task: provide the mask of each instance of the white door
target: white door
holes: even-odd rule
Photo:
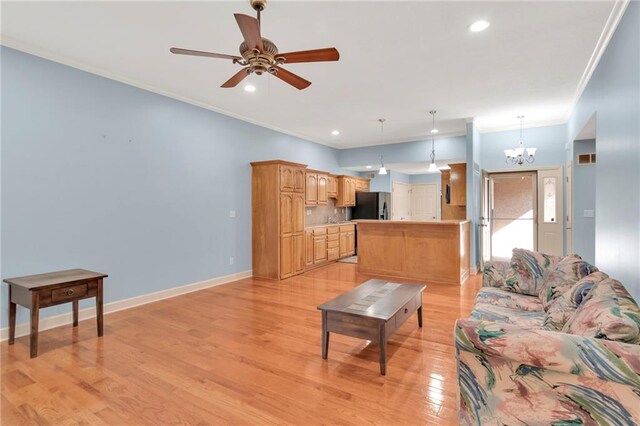
[[[538,251],[547,254],[559,256],[563,256],[563,218],[564,214],[563,201],[563,193],[562,168],[548,170],[538,170],[538,177]]]
[[[399,182],[393,182],[392,191],[392,220],[398,220],[398,221],[411,219],[410,204],[410,191],[411,185]]]
[[[484,262],[487,262],[491,260],[491,243],[490,210],[490,183],[489,174],[484,170],[482,171],[481,190],[481,216],[479,225],[480,229],[481,264],[481,270],[484,270]]]
[[[411,192],[410,196],[411,202],[411,219],[423,221],[433,220],[437,219],[437,184],[413,184],[411,187]]]

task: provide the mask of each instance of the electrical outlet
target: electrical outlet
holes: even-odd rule
[[[236,211],[234,210],[230,210],[229,215],[230,218],[235,218],[236,216]]]
[[[584,210],[583,213],[583,217],[588,218],[593,218],[594,216],[594,210]]]
[[[232,265],[234,264],[234,257],[230,257],[229,260],[229,264]]]
[[[334,208],[334,214],[337,214],[337,208]]]

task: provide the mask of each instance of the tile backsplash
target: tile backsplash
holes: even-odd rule
[[[321,225],[327,223],[327,217],[331,218],[333,222],[339,222],[347,220],[350,218],[349,212],[349,208],[343,207],[335,207],[336,200],[330,197],[326,205],[310,206],[305,206],[305,226],[312,226]],[[337,210],[337,214],[333,212]]]

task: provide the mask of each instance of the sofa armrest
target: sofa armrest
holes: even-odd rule
[[[483,279],[482,283],[483,287],[494,287],[508,290],[514,288],[514,286],[517,282],[517,276],[514,270],[511,266],[510,262],[506,261],[492,261],[488,262],[485,262],[483,270]]]
[[[474,353],[478,355],[499,358],[515,362],[522,368],[541,368],[553,371],[610,381],[640,389],[640,345],[629,344],[585,337],[552,331],[533,329],[523,329],[515,325],[468,319],[458,319],[454,328],[456,350]]]

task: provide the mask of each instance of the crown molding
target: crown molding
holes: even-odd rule
[[[615,2],[592,54],[582,75],[579,82],[575,93],[568,107],[564,117],[564,122],[568,121],[585,89],[590,80],[616,29],[625,12],[630,0],[615,0]]]
[[[249,118],[184,96],[119,75],[88,65],[72,60],[62,55],[38,48],[10,37],[4,36],[0,39],[0,45],[67,66],[112,80],[189,104],[217,113],[252,124],[307,141],[331,147],[335,149],[340,149],[335,145],[322,141],[313,139],[308,136],[289,131],[273,125],[255,120]]]

